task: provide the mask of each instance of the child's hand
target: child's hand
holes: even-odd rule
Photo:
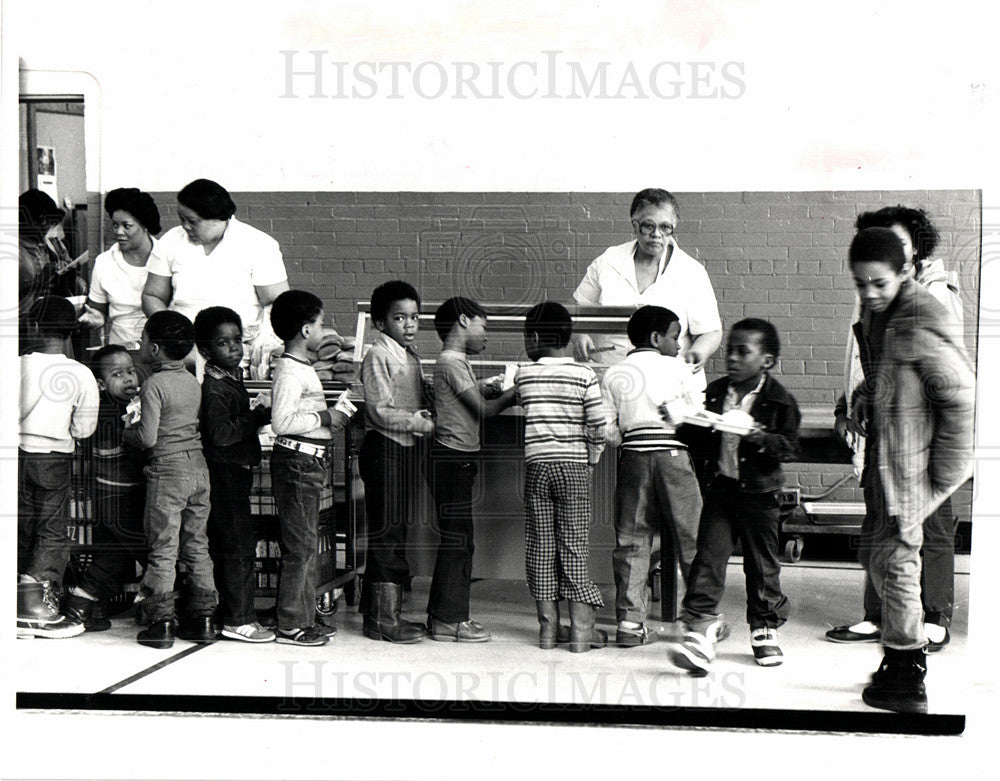
[[[330,416],[330,424],[329,428],[334,431],[340,431],[344,430],[350,418],[342,412],[333,408],[329,408],[328,412]]]
[[[257,395],[250,403],[250,409],[252,410],[258,407],[270,408],[272,404],[272,394],[268,391],[260,391]]]
[[[413,414],[411,432],[417,436],[425,436],[431,434],[434,430],[434,422],[430,412],[427,410],[421,410]]]
[[[754,428],[747,434],[743,436],[743,439],[752,444],[755,444],[759,446],[763,444],[764,440],[764,435],[765,433],[763,428],[760,424],[756,424]]]

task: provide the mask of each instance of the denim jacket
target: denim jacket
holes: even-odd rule
[[[798,434],[801,417],[795,398],[776,380],[768,375],[750,410],[751,416],[764,427],[764,439],[760,445],[741,440],[738,448],[739,488],[753,492],[773,492],[783,487],[783,471],[780,463],[795,460],[799,454]],[[678,434],[689,446],[696,470],[704,486],[717,475],[722,434],[709,429],[688,424],[679,428]],[[721,414],[729,382],[726,376],[708,384],[705,393],[705,407],[708,411]]]

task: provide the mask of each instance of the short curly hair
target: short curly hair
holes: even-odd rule
[[[741,320],[731,326],[730,333],[740,331],[758,334],[763,351],[770,354],[777,360],[780,353],[780,339],[776,327],[769,321],[760,318],[750,317]]]
[[[177,199],[179,203],[191,209],[203,219],[227,221],[236,213],[236,206],[228,191],[218,183],[207,179],[197,179],[188,184],[178,192]]]
[[[927,259],[935,250],[939,242],[940,236],[927,214],[925,210],[898,205],[883,208],[876,211],[865,212],[858,216],[855,226],[858,231],[873,227],[890,228],[896,224],[903,226],[909,233],[914,250],[914,260],[918,262]]]
[[[207,350],[218,327],[224,324],[231,324],[236,325],[242,335],[243,325],[239,314],[230,308],[222,306],[212,306],[199,311],[194,320],[195,339],[196,345],[200,350]]]
[[[632,216],[643,207],[647,205],[658,207],[666,205],[670,207],[679,220],[680,216],[679,205],[674,195],[668,191],[657,188],[647,188],[638,192],[633,198],[628,215]]]
[[[172,360],[182,360],[189,354],[194,346],[194,325],[186,316],[178,312],[169,310],[161,310],[149,316],[144,329],[149,341],[160,346],[165,356]]]
[[[372,323],[384,322],[391,306],[394,302],[404,300],[413,300],[420,308],[421,300],[419,294],[413,286],[403,280],[392,280],[376,287],[372,294],[370,304],[370,316]]]
[[[114,212],[123,211],[135,218],[143,228],[151,234],[159,234],[161,230],[160,215],[157,207],[152,197],[136,188],[117,188],[108,192],[105,198],[105,211],[108,216],[113,218]]]

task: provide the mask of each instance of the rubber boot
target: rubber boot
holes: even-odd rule
[[[539,649],[550,650],[556,647],[558,638],[559,620],[558,603],[554,601],[536,601],[537,615],[539,623]]]
[[[871,678],[872,682],[862,691],[862,699],[869,706],[902,713],[926,713],[928,705],[924,681],[927,669],[924,649],[899,650],[886,647],[881,665]]]
[[[103,616],[95,615],[94,609],[99,605],[97,601],[68,592],[63,602],[63,614],[69,619],[83,624],[86,632],[97,632],[109,630],[112,625],[111,621]]]
[[[175,595],[173,591],[148,596],[140,603],[143,619],[148,622],[148,626],[137,633],[137,641],[140,645],[160,649],[166,649],[172,647],[174,643],[174,605]]]
[[[569,603],[571,624],[570,631],[569,650],[573,653],[579,653],[588,651],[592,648],[601,648],[607,645],[607,633],[595,628],[595,609],[591,604],[571,601]]]
[[[17,637],[22,638],[40,637],[54,639],[61,639],[76,636],[84,632],[84,625],[65,616],[59,612],[51,582],[26,581],[17,583]]]
[[[363,619],[363,634],[370,639],[386,641],[403,644],[417,643],[427,637],[427,630],[423,625],[403,620],[400,614],[403,588],[401,584],[383,582],[372,584],[369,602],[369,609]]]
[[[182,615],[176,633],[177,638],[200,644],[208,644],[216,642],[220,636],[213,623],[213,616],[217,602],[216,592],[208,590],[190,589],[187,594]]]

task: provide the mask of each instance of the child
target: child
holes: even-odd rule
[[[616,547],[612,557],[616,585],[617,645],[628,648],[648,642],[649,636],[644,623],[649,595],[648,578],[651,545],[656,533],[671,535],[685,580],[694,557],[702,501],[699,487],[686,446],[674,434],[684,415],[701,407],[693,399],[696,392],[690,367],[678,357],[680,326],[677,315],[667,308],[647,305],[639,308],[628,321],[627,334],[634,347],[620,363],[607,370],[602,382],[612,415],[608,428],[608,440],[622,443],[618,467],[616,498]],[[666,421],[660,412],[665,407]]]
[[[515,376],[516,398],[525,411],[525,456],[526,568],[529,590],[535,599],[540,626],[539,646],[544,649],[554,648],[558,635],[558,600],[570,599],[570,651],[578,653],[606,643],[606,634],[594,629],[595,610],[603,605],[601,593],[588,574],[591,477],[604,447],[604,413],[598,381],[592,369],[573,362],[569,346],[573,325],[569,312],[559,303],[544,302],[533,307],[526,315],[524,331],[526,353],[535,364],[519,368]]]
[[[219,594],[222,637],[252,643],[273,642],[275,633],[257,623],[254,605],[255,590],[254,573],[256,550],[256,536],[250,513],[250,495],[253,479],[252,468],[260,463],[262,458],[258,429],[270,422],[270,403],[265,394],[261,406],[252,409],[240,366],[244,354],[242,321],[238,314],[229,308],[218,306],[200,310],[194,321],[196,345],[206,361],[201,393],[200,427],[205,458],[208,466],[211,491],[211,508],[207,528],[210,554],[214,563],[215,583]]]
[[[728,635],[728,628],[717,611],[723,593],[727,563],[737,538],[742,542],[747,598],[747,618],[751,631],[751,646],[757,665],[776,666],[784,661],[775,630],[786,621],[790,606],[780,587],[778,553],[779,507],[777,493],[784,483],[781,464],[797,457],[800,414],[795,398],[768,373],[775,365],[781,347],[777,331],[769,321],[749,317],[732,325],[726,349],[727,376],[707,386],[705,409],[716,414],[738,410],[753,417],[753,429],[743,436],[690,426],[688,432],[695,458],[703,463],[700,471],[706,483],[695,558],[690,570],[681,618],[687,630],[682,643],[675,645],[670,656],[675,665],[700,675],[706,675],[714,655],[713,644]]]
[[[217,600],[206,532],[210,506],[210,485],[198,429],[201,390],[197,381],[182,362],[194,347],[194,326],[181,313],[165,310],[150,315],[142,333],[139,352],[141,362],[159,367],[143,384],[140,392],[141,416],[137,424],[126,427],[122,438],[126,445],[145,450],[148,458],[146,506],[143,520],[149,547],[148,564],[139,590],[140,616],[150,624],[137,635],[139,644],[154,648],[171,648],[174,642],[175,582],[177,561],[185,565],[187,598],[175,636],[200,644],[214,643],[218,636],[211,621]]]
[[[95,481],[93,538],[94,554],[78,585],[69,589],[63,605],[64,614],[83,623],[87,632],[103,631],[111,628],[111,622],[94,611],[99,602],[108,600],[120,593],[124,584],[134,579],[136,560],[145,565],[147,553],[143,523],[146,483],[143,469],[145,462],[144,453],[123,445],[124,421],[133,414],[128,407],[138,402],[139,384],[132,357],[122,345],[108,345],[97,351],[92,358],[93,371],[101,393],[97,428],[91,441]]]
[[[467,298],[455,297],[444,302],[435,313],[434,326],[444,345],[434,369],[434,388],[436,417],[435,438],[431,454],[434,496],[440,539],[428,605],[428,630],[433,640],[468,642],[485,642],[491,638],[490,632],[469,617],[473,552],[473,487],[477,471],[476,453],[480,450],[480,421],[514,404],[514,388],[488,401],[486,395],[495,395],[491,386],[482,387],[474,375],[468,357],[482,352],[486,345],[486,312],[479,304]]]
[[[975,377],[959,327],[940,302],[915,280],[901,238],[890,228],[872,227],[860,231],[850,245],[849,262],[863,312],[856,327],[865,377],[851,423],[851,431],[866,437],[865,468],[862,475],[866,512],[862,530],[860,558],[882,603],[881,630],[884,658],[861,697],[868,706],[901,712],[927,712],[925,685],[927,637],[921,600],[921,551],[926,527],[938,506],[972,475],[974,432]]]
[[[370,318],[379,335],[362,362],[361,375],[366,402],[365,413],[366,432],[359,455],[359,468],[365,487],[368,542],[362,600],[364,614],[363,631],[367,638],[398,643],[420,642],[428,633],[423,625],[403,620],[401,616],[402,586],[409,573],[406,551],[407,528],[412,525],[416,499],[418,495],[425,449],[420,440],[434,431],[434,423],[428,410],[430,403],[418,356],[411,346],[418,330],[420,298],[416,290],[405,281],[390,281],[376,288],[372,293]]]
[[[281,565],[277,598],[277,642],[297,646],[318,646],[326,644],[337,629],[331,625],[317,626],[314,574],[318,545],[319,501],[322,488],[329,479],[333,433],[344,428],[348,418],[343,412],[327,407],[321,383],[309,360],[322,343],[324,313],[322,300],[307,291],[291,290],[281,293],[272,305],[270,318],[274,333],[285,343],[285,349],[274,370],[272,389],[272,425],[276,438],[270,460],[270,470],[280,529]]]
[[[99,393],[95,379],[87,368],[66,356],[71,334],[77,329],[75,307],[65,298],[45,296],[32,303],[27,315],[35,350],[20,357],[20,400],[18,460],[17,636],[26,637],[67,638],[83,633],[85,625],[60,614],[55,591],[59,588],[69,559],[71,542],[66,533],[68,497],[76,442],[91,435],[96,428]]]

